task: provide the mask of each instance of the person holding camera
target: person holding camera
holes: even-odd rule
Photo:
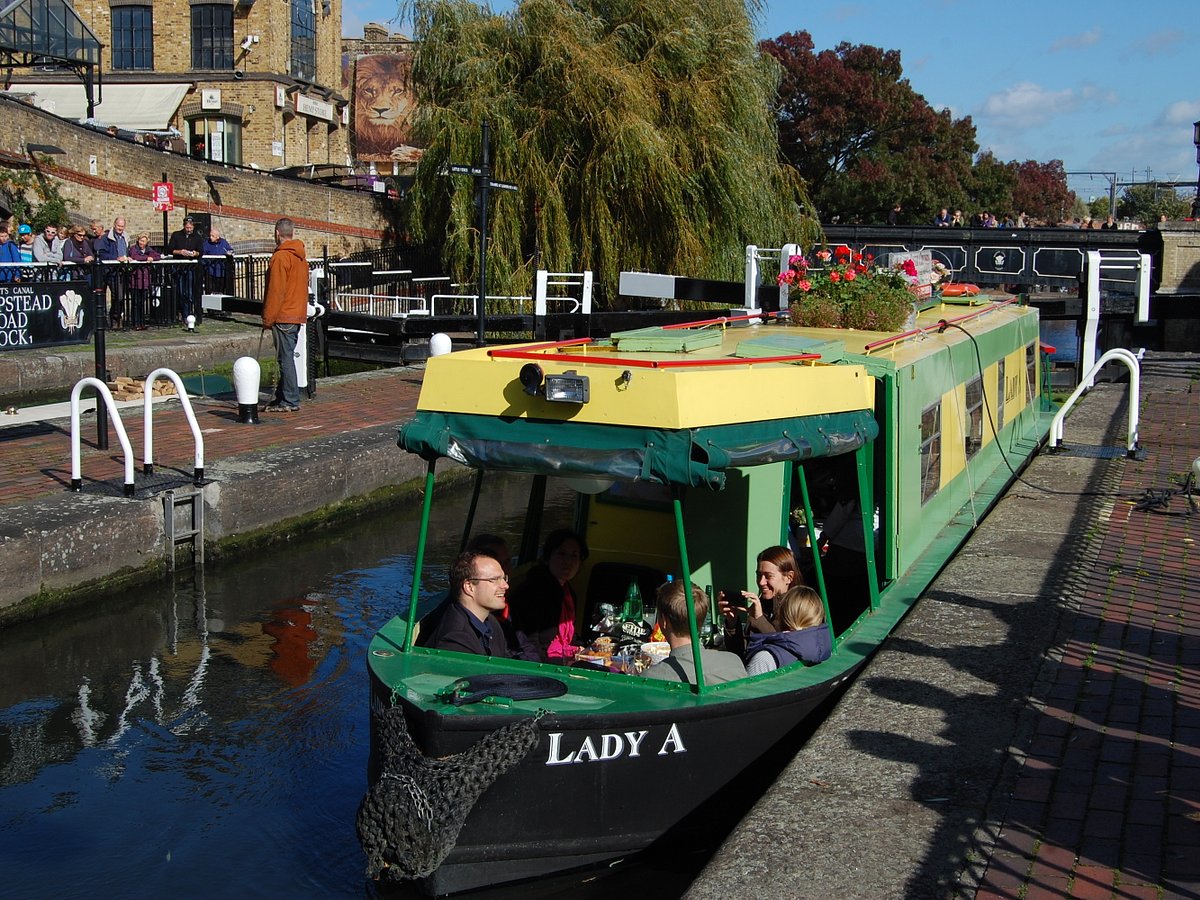
[[[801,585],[792,588],[779,600],[772,624],[776,630],[768,633],[753,633],[748,636],[745,657],[748,674],[757,675],[799,662],[811,665],[827,660],[832,652],[832,635],[825,622],[824,606],[818,593],[809,587]]]
[[[724,620],[726,647],[740,653],[745,639],[739,621],[739,610],[746,610],[749,630],[756,633],[769,633],[777,630],[772,622],[775,611],[775,604],[796,584],[803,582],[791,550],[782,546],[771,546],[759,553],[756,560],[756,579],[759,589],[758,594],[736,590],[722,591],[718,600],[718,608]]]

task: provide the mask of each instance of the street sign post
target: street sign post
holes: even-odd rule
[[[477,346],[485,346],[485,304],[487,293],[486,263],[488,239],[488,226],[487,222],[489,191],[493,189],[507,191],[518,191],[518,186],[512,183],[492,181],[489,158],[489,123],[485,118],[482,123],[481,146],[481,164],[477,166],[450,164],[445,167],[444,174],[453,175],[468,175],[475,179],[476,198],[479,211],[479,230],[480,236],[479,259],[479,290],[477,312]]]

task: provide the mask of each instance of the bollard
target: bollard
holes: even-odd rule
[[[244,356],[237,359],[233,365],[233,380],[238,406],[238,421],[243,424],[255,424],[259,422],[258,409],[261,369],[259,362],[252,357]]]
[[[191,332],[195,332],[196,322],[196,316],[189,314],[186,318],[185,323],[187,331]]]
[[[439,332],[431,336],[429,344],[429,353],[431,357],[441,356],[450,353],[452,349],[451,339],[447,334]]]

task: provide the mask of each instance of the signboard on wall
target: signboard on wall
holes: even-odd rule
[[[219,110],[221,107],[221,91],[218,89],[203,89],[201,92],[201,110]]]
[[[174,210],[173,193],[173,182],[155,182],[152,188],[152,201],[156,212],[168,212]]]
[[[94,325],[93,320],[92,290],[86,282],[71,281],[27,284],[0,283],[0,351],[58,345],[87,343],[91,338]]]
[[[275,106],[278,108],[283,108],[286,104],[286,88],[282,85],[275,85]]]
[[[304,95],[298,92],[294,96],[294,105],[296,113],[332,122],[334,114],[334,108],[333,104]]]

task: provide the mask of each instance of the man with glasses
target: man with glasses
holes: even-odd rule
[[[417,644],[425,647],[510,659],[515,656],[498,614],[503,613],[508,583],[502,564],[489,555],[467,551],[456,557],[449,570],[450,596],[439,619],[427,637],[423,632]]]
[[[34,239],[32,251],[35,262],[62,264],[64,251],[64,240],[58,236],[58,229],[56,225],[47,224],[41,233]]]

